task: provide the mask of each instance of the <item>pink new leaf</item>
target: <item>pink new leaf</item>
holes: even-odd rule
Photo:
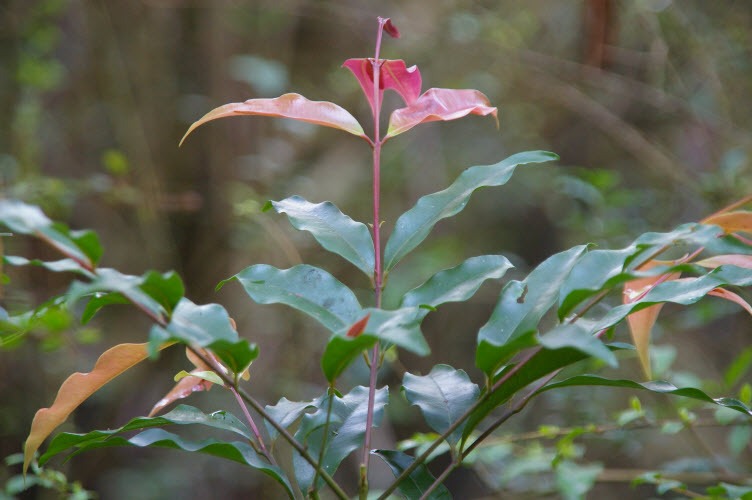
[[[732,265],[745,268],[752,268],[752,255],[734,254],[727,254],[725,255],[720,255],[711,257],[695,262],[698,265],[708,268],[713,269],[722,265]]]
[[[276,98],[268,99],[251,99],[241,103],[232,103],[221,106],[213,110],[192,124],[180,142],[181,146],[187,136],[199,126],[209,121],[230,116],[255,115],[290,118],[319,125],[340,129],[368,140],[361,125],[348,111],[333,103],[325,101],[311,101],[298,94],[290,93]]]
[[[408,106],[414,103],[420,94],[422,82],[420,73],[417,66],[406,67],[404,60],[381,60],[381,66],[379,77],[380,101],[385,89],[391,89],[397,92],[403,99]],[[376,111],[373,98],[373,74],[373,59],[360,58],[362,59],[349,59],[342,65],[351,71],[359,82],[370,105],[375,115]]]
[[[723,288],[716,288],[708,293],[708,295],[712,295],[720,297],[733,302],[739,305],[747,311],[752,316],[752,306],[739,295]]]
[[[432,88],[419,97],[412,105],[395,110],[391,116],[388,130],[384,140],[393,137],[406,131],[419,124],[434,121],[447,121],[457,119],[472,114],[484,116],[490,114],[494,116],[498,127],[497,108],[491,106],[487,97],[477,90],[463,89],[450,89]]]
[[[389,18],[384,19],[379,17],[378,19],[380,22],[384,22],[383,28],[385,32],[394,38],[400,38],[401,35]]]
[[[214,385],[210,381],[194,376],[190,376],[180,379],[174,387],[162,398],[155,404],[147,416],[152,417],[174,401],[188,397],[194,392],[203,391],[207,391]],[[186,347],[186,357],[193,363],[196,368],[189,373],[208,371],[214,370],[210,366],[205,363],[190,350]],[[213,358],[209,352],[203,349],[198,350],[205,356]]]

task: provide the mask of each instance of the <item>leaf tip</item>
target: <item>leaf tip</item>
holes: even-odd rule
[[[378,17],[378,20],[384,31],[392,37],[395,38],[400,38],[401,34],[391,21],[391,18],[384,18]]]

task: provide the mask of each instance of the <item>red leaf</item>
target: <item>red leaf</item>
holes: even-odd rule
[[[343,130],[352,134],[366,138],[365,134],[361,126],[351,114],[341,107],[333,103],[325,101],[311,101],[298,94],[290,93],[271,99],[251,99],[241,103],[232,103],[224,105],[213,110],[191,125],[189,129],[181,140],[180,145],[189,134],[199,126],[209,121],[225,117],[247,115],[257,115],[289,118]]]
[[[174,401],[185,398],[192,394],[193,392],[209,390],[213,384],[205,379],[193,376],[188,376],[183,378],[161,399],[156,403],[147,416],[152,417]],[[194,369],[190,373],[205,371],[200,369]]]
[[[403,60],[382,60],[382,66],[379,74],[380,102],[385,89],[392,89],[400,95],[408,106],[414,103],[420,94],[422,82],[420,73],[417,66],[406,67]],[[359,59],[349,59],[342,65],[351,71],[358,80],[374,113],[376,113],[373,96],[373,58],[368,59],[363,58]]]
[[[384,31],[391,36],[395,38],[400,38],[400,34],[396,27],[393,24],[389,18],[383,19],[379,17],[379,21],[385,21],[383,27]]]
[[[434,121],[447,121],[457,119],[469,114],[484,115],[492,114],[497,120],[498,127],[497,108],[491,106],[487,97],[477,90],[461,89],[448,89],[432,88],[419,97],[412,105],[395,110],[390,117],[389,128],[384,140],[402,133],[419,124]]]
[[[365,329],[368,322],[371,314],[370,313],[355,323],[354,323],[352,327],[347,331],[346,337],[353,337],[351,338],[357,337],[362,334]]]
[[[717,296],[736,303],[742,307],[752,316],[752,306],[747,302],[743,298],[737,294],[728,290],[721,288],[716,288],[707,294]]]

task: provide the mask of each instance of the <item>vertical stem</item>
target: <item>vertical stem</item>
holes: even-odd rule
[[[379,17],[375,54],[372,64],[373,72],[373,112],[374,124],[373,147],[373,226],[375,261],[374,278],[375,308],[381,308],[382,282],[382,258],[381,253],[379,208],[380,200],[380,156],[382,143],[380,135],[380,113],[381,109],[380,76],[381,63],[379,56],[384,24],[386,20]],[[359,490],[359,495],[361,499],[367,498],[368,488],[368,472],[371,444],[371,431],[373,423],[374,404],[379,358],[380,345],[378,343],[373,347],[370,366],[369,393],[366,424]]]
[[[229,389],[235,397],[245,416],[257,441],[262,452],[271,465],[277,465],[273,456],[268,451],[255,423],[237,389],[233,386],[228,386]]]

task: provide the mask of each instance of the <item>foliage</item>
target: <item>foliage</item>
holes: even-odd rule
[[[312,203],[296,195],[265,206],[287,216],[294,229],[309,232],[323,248],[342,257],[367,275],[374,291],[370,307],[361,306],[362,295],[325,270],[305,263],[284,270],[265,264],[251,265],[218,285],[236,280],[252,300],[260,304],[282,304],[300,311],[331,332],[322,345],[321,367],[328,391],[311,401],[282,400],[264,407],[240,385],[260,349],[240,335],[226,308],[218,304],[197,305],[186,297],[182,280],[174,273],[149,272],[139,277],[97,266],[103,251],[93,231],[74,231],[52,221],[37,207],[14,199],[0,199],[0,222],[12,232],[41,239],[63,255],[63,260],[48,262],[16,256],[3,257],[9,265],[39,265],[53,272],[73,272],[84,281],[74,281],[53,306],[71,309],[79,301],[87,300],[81,320],[87,322],[106,305],[129,303],[154,322],[145,344],[119,344],[106,351],[89,374],[76,373],[64,382],[52,407],[37,411],[25,447],[23,467],[25,473],[44,440],[91,394],[141,361],[174,344],[184,345],[195,370],[177,374],[177,387],[156,404],[150,417],[137,417],[116,430],[57,434],[39,460],[42,465],[57,455],[113,446],[164,447],[212,455],[244,464],[273,478],[290,499],[302,494],[315,499],[325,487],[342,500],[351,496],[334,476],[342,461],[361,448],[358,496],[369,498],[369,461],[372,454],[385,461],[396,477],[377,497],[383,500],[396,490],[409,499],[451,498],[443,482],[458,466],[490,463],[485,454],[513,461],[504,442],[489,445],[491,434],[540,394],[573,386],[621,388],[693,399],[732,414],[747,426],[752,415],[749,393],[736,398],[714,397],[699,387],[679,387],[659,379],[643,382],[580,372],[554,382],[563,369],[614,367],[634,348],[626,343],[604,343],[618,324],[627,323],[646,375],[650,378],[650,333],[663,303],[690,305],[712,294],[752,310],[735,289],[752,285],[752,243],[740,234],[752,229],[752,212],[737,209],[752,200],[751,196],[697,223],[686,224],[665,233],[646,233],[621,250],[599,250],[583,244],[550,256],[520,280],[508,280],[501,292],[492,315],[477,333],[476,365],[486,378],[479,387],[464,370],[440,363],[426,374],[403,372],[401,386],[406,401],[419,408],[430,433],[412,457],[403,450],[374,450],[371,444],[372,427],[380,425],[390,400],[389,387],[378,387],[378,373],[395,347],[425,357],[431,348],[420,327],[423,319],[445,303],[469,301],[486,280],[499,280],[513,266],[501,255],[473,256],[449,269],[438,271],[422,284],[403,294],[395,310],[382,307],[382,295],[399,262],[426,240],[440,220],[458,215],[479,188],[504,186],[517,169],[556,160],[557,155],[542,150],[517,153],[495,164],[467,168],[444,190],[424,196],[398,218],[386,243],[382,246],[379,185],[383,143],[425,122],[454,120],[472,114],[498,116],[485,95],[475,90],[430,89],[421,93],[422,80],[417,67],[378,57],[384,32],[396,38],[400,34],[389,20],[380,18],[375,57],[344,62],[360,83],[373,113],[374,131],[370,137],[351,113],[331,102],[311,101],[298,94],[228,104],[211,111],[188,128],[183,141],[200,125],[227,116],[254,115],[280,117],[331,127],[362,138],[373,150],[374,195],[372,228],[345,215],[332,202]],[[593,429],[569,429],[553,451],[539,449],[518,466],[553,474],[555,487],[565,498],[580,498],[592,487],[601,471],[599,464],[581,464],[573,440]],[[161,417],[153,415],[170,404],[215,384],[233,394],[248,425],[225,411],[207,414],[183,404]],[[188,423],[207,431],[226,430],[242,437],[242,441],[213,437],[195,441],[159,428]],[[367,385],[342,391],[342,374],[363,354],[370,373]],[[383,91],[393,89],[406,104],[392,112],[385,136],[379,130]],[[39,313],[42,309],[0,318],[2,337],[10,336]],[[292,470],[278,465],[275,449],[280,437],[292,447]],[[665,482],[656,474],[642,476],[640,481],[656,483],[658,492],[687,489],[682,482]],[[441,453],[449,452],[449,463],[436,478],[427,465]],[[637,404],[619,421],[625,426],[645,416]],[[708,494],[729,495],[743,487],[720,484]],[[263,419],[267,436],[261,435],[248,406]],[[738,382],[744,360],[728,378]],[[683,255],[670,261],[657,260],[666,253]],[[131,436],[120,435],[134,429],[142,432]]]

